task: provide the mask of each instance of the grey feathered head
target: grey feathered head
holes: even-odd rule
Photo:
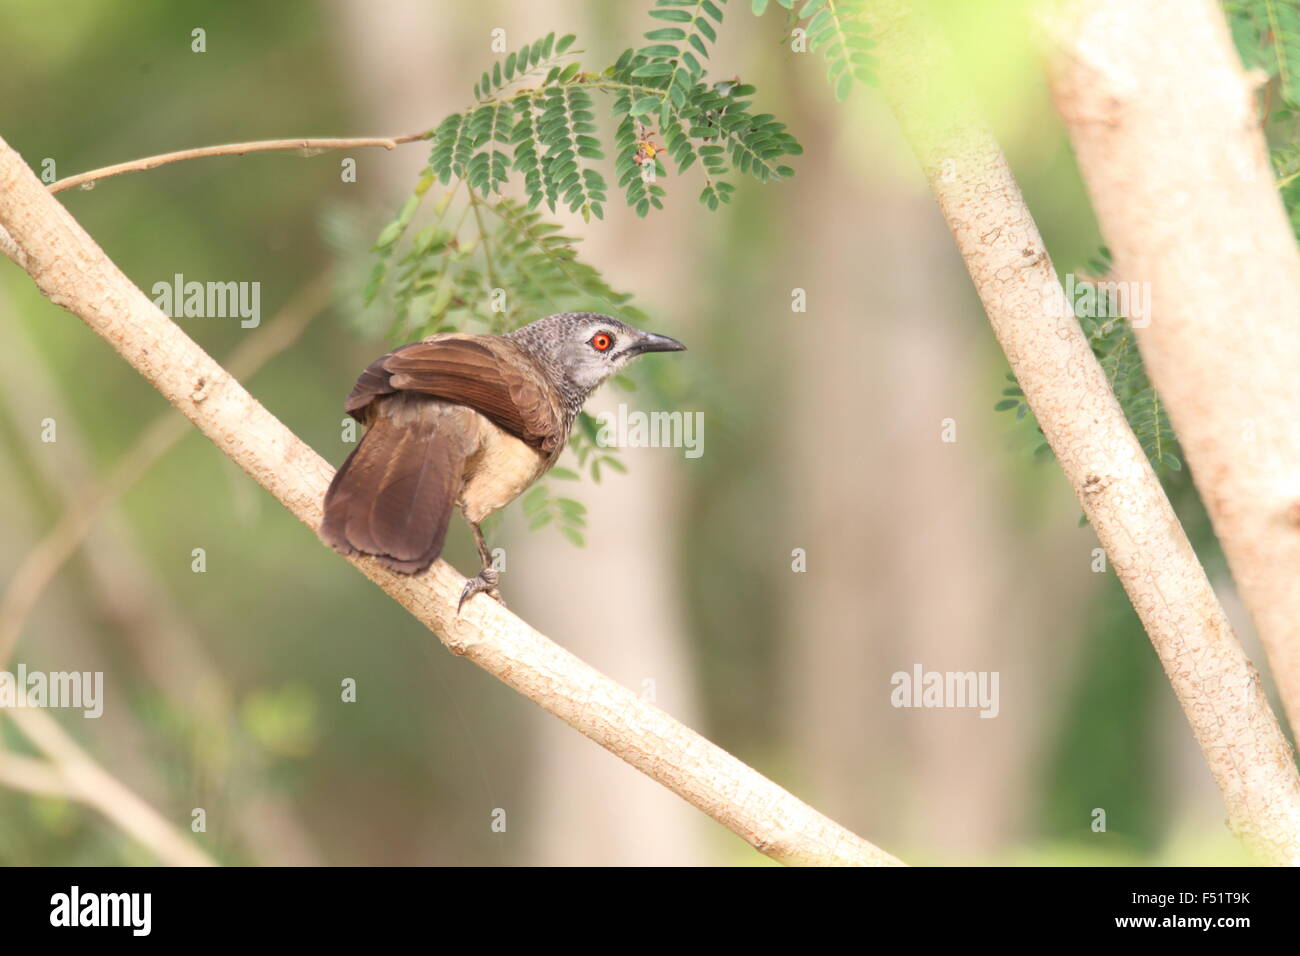
[[[669,337],[637,329],[607,315],[583,312],[555,314],[538,320],[506,335],[536,358],[544,370],[567,396],[582,401],[601,384],[637,356],[651,352],[682,351],[687,346]]]

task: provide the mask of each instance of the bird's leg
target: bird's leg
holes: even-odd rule
[[[478,575],[468,580],[462,592],[458,606],[458,613],[468,599],[477,593],[485,592],[504,606],[506,605],[497,587],[500,573],[492,567],[492,558],[484,536],[478,524],[466,519],[474,535],[482,565]]]

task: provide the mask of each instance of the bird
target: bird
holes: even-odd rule
[[[482,565],[478,574],[465,583],[456,611],[480,591],[504,604],[480,522],[515,499],[555,464],[587,399],[603,383],[639,355],[686,350],[685,344],[667,336],[643,331],[605,314],[573,312],[549,315],[502,335],[441,333],[396,348],[375,360],[360,374],[343,407],[367,430],[337,471],[326,492],[320,534],[325,543],[344,555],[370,555],[389,570],[406,575],[422,574],[441,555],[454,506],[460,509],[473,534]]]

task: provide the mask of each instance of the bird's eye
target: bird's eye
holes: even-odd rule
[[[604,352],[610,349],[613,344],[613,339],[611,335],[605,332],[598,332],[589,340],[589,344],[595,349],[600,352]]]

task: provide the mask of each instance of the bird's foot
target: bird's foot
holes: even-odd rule
[[[476,594],[484,592],[496,600],[505,608],[506,604],[499,591],[497,585],[499,581],[499,572],[489,567],[484,567],[477,576],[468,580],[462,592],[458,605],[458,614],[467,600]]]

